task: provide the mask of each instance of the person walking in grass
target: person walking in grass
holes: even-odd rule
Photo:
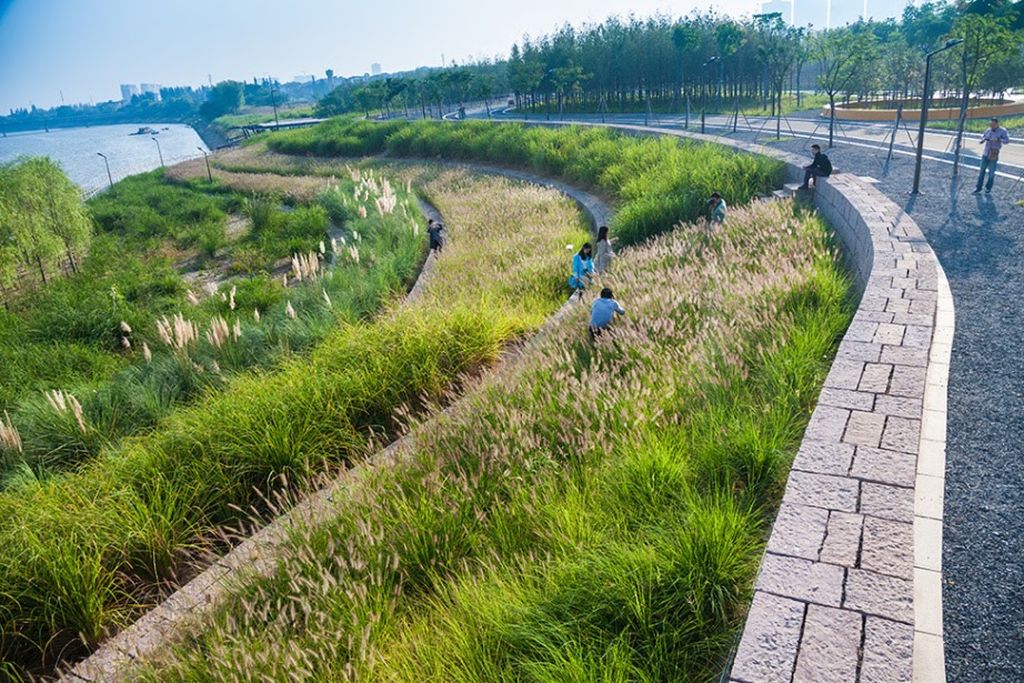
[[[583,244],[580,250],[575,254],[572,264],[572,273],[569,279],[569,285],[573,290],[573,294],[581,296],[592,278],[594,271],[594,263],[592,257],[592,245],[588,242]]]
[[[443,224],[433,219],[428,219],[427,231],[429,238],[429,247],[431,251],[439,254],[443,247],[443,232],[444,228]]]
[[[1000,151],[1003,145],[1009,144],[1010,140],[1007,130],[1000,126],[998,118],[991,118],[989,127],[982,135],[980,143],[984,145],[979,173],[974,194],[981,193],[984,180],[987,171],[988,178],[985,184],[985,193],[990,195],[993,185]]]
[[[799,189],[809,189],[809,183],[813,178],[816,187],[817,178],[830,176],[833,170],[831,163],[827,155],[821,152],[821,148],[819,144],[814,144],[810,147],[813,154],[812,163],[808,166],[804,167],[805,174],[803,183]]]
[[[727,205],[725,201],[718,192],[714,192],[708,201],[708,205],[710,210],[710,222],[714,224],[719,224],[724,223],[726,217]]]
[[[606,287],[601,290],[600,295],[592,304],[589,331],[591,342],[602,334],[604,330],[609,328],[617,315],[625,315],[626,311],[614,298],[612,290]]]
[[[612,245],[614,241],[608,237],[608,226],[602,226],[599,228],[594,257],[594,266],[597,273],[602,273],[606,271],[610,265],[611,261],[614,256]]]

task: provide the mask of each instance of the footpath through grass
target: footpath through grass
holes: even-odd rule
[[[248,680],[529,681],[716,681],[745,610],[766,532],[796,448],[838,340],[848,322],[847,281],[838,271],[820,220],[782,201],[733,210],[724,229],[709,234],[704,223],[688,224],[622,253],[605,279],[629,311],[613,332],[591,346],[585,332],[586,306],[580,306],[518,362],[476,385],[452,413],[423,423],[414,430],[414,444],[394,466],[367,471],[336,499],[334,516],[324,523],[295,529],[274,577],[248,582],[194,638],[150,662],[143,680]]]
[[[670,230],[678,220],[691,220],[705,213],[707,198],[717,190],[731,206],[743,204],[782,185],[783,164],[769,158],[725,152],[721,146],[673,138],[629,137],[602,127],[548,127],[469,121],[453,124],[393,121],[381,124],[337,118],[312,128],[277,133],[266,140],[270,150],[289,154],[322,156],[361,156],[386,152],[393,156],[470,160],[530,169],[539,174],[560,177],[610,196],[619,204],[612,230],[623,245],[638,243],[648,237]]]
[[[0,654],[5,674],[51,671],[60,659],[77,657],[160,599],[191,573],[191,563],[209,544],[214,528],[238,524],[268,491],[278,488],[283,476],[294,486],[327,469],[359,460],[398,429],[401,417],[443,401],[464,377],[495,361],[504,344],[536,328],[561,303],[566,242],[578,244],[585,238],[575,206],[555,192],[494,179],[475,178],[461,172],[425,172],[422,178],[407,177],[435,200],[445,213],[452,240],[424,296],[411,306],[393,306],[371,321],[346,322],[329,333],[307,358],[292,358],[271,370],[241,376],[226,388],[168,416],[155,431],[104,451],[77,470],[0,495]],[[318,287],[319,306],[328,305]]]

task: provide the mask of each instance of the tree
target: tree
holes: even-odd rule
[[[244,89],[244,84],[236,81],[224,81],[217,84],[210,89],[207,99],[200,107],[200,116],[209,121],[223,115],[236,112],[245,104]]]
[[[828,96],[830,105],[829,136],[829,147],[833,147],[835,118],[836,95],[844,91],[862,69],[867,69],[876,59],[876,39],[874,34],[855,25],[827,31],[816,36],[812,50],[819,64],[820,70],[818,85]]]

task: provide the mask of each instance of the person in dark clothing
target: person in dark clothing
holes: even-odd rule
[[[805,175],[803,183],[800,189],[809,189],[809,183],[813,178],[816,186],[816,179],[820,177],[827,177],[831,175],[833,169],[829,158],[821,150],[819,144],[815,144],[810,147],[814,155],[812,162],[809,166],[804,167]]]
[[[443,247],[443,238],[442,234],[444,230],[443,224],[433,219],[429,219],[428,222],[427,230],[429,238],[429,246],[430,250],[439,253]]]

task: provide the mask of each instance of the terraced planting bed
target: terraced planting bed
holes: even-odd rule
[[[378,277],[390,284],[387,267],[398,251],[376,253],[365,247],[374,239],[369,230],[338,248],[338,262],[362,265],[347,283],[336,270],[306,277],[310,293],[300,300],[301,288],[288,288],[282,325],[316,324],[323,334],[312,337],[308,353],[287,353],[260,371],[231,375],[218,392],[208,392],[164,415],[150,432],[103,447],[76,467],[0,492],[0,586],[0,646],[4,674],[44,673],[94,647],[211,561],[208,552],[224,549],[220,531],[245,523],[254,511],[268,511],[267,495],[284,487],[293,493],[308,487],[317,475],[357,462],[419,413],[445,403],[465,379],[495,361],[504,346],[535,329],[560,303],[564,244],[582,241],[585,234],[574,206],[557,193],[503,180],[420,167],[391,176],[396,194],[421,183],[425,192],[447,197],[453,241],[434,283],[410,307],[390,303],[370,317],[339,316],[320,322],[308,318],[368,291]],[[385,192],[364,189],[364,182],[381,183],[379,172],[348,168],[345,178],[370,220]],[[426,238],[418,215],[409,215],[403,199],[392,199],[402,232],[415,238],[412,254],[422,255]],[[208,347],[199,340],[176,351],[174,357],[200,364]],[[257,324],[249,307],[237,307],[244,335]],[[484,239],[495,228],[509,234],[501,244]],[[239,348],[230,323],[225,348]],[[346,283],[340,294],[329,288],[332,279]],[[394,287],[379,294],[381,302],[396,293]],[[493,278],[500,259],[504,278]],[[357,225],[363,212],[353,205]]]
[[[726,226],[712,231],[698,218],[705,189],[721,182],[731,206],[743,204],[778,181],[774,162],[731,155],[714,147],[636,140],[603,133],[421,125],[384,128],[332,123],[316,132],[270,138],[271,149],[357,154],[428,155],[442,147],[450,158],[513,162],[601,191],[614,200],[621,253],[601,283],[612,287],[629,312],[612,334],[591,345],[585,331],[586,306],[574,306],[513,362],[463,384],[463,395],[444,413],[427,412],[409,421],[411,436],[392,458],[362,472],[332,495],[325,518],[293,527],[270,578],[240,575],[235,592],[212,614],[131,674],[144,680],[314,679],[319,680],[716,680],[724,667],[751,595],[754,576],[791,461],[838,342],[849,321],[848,281],[838,269],[821,220],[788,202],[757,203],[732,210]],[[557,306],[568,270],[566,244],[577,246],[583,235],[538,249],[513,209],[522,199],[454,218],[469,192],[456,181],[465,171],[446,170],[420,185],[453,227],[476,216],[480,228],[461,245],[466,255],[444,253],[426,291],[434,305],[451,309],[451,296],[429,294],[454,278],[471,312],[540,324]],[[218,161],[222,172],[330,176],[343,161],[285,157],[249,148]],[[553,275],[542,295],[515,284],[521,273],[549,272]],[[406,173],[404,164],[378,161],[390,174]]]

